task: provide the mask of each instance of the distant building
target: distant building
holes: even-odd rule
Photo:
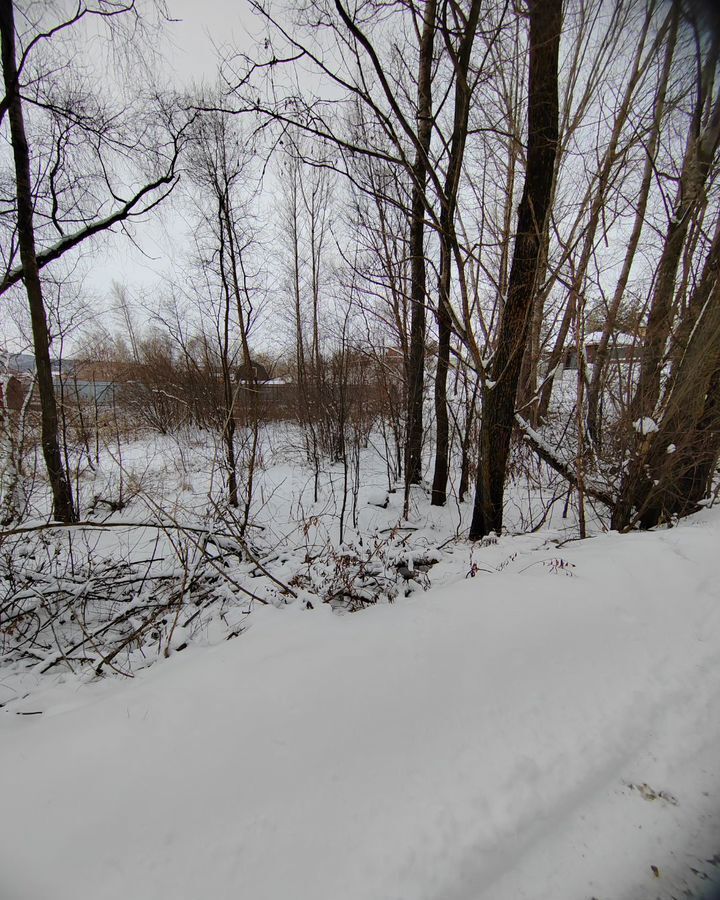
[[[88,403],[95,403],[99,405],[111,405],[117,397],[118,383],[106,378],[97,379],[77,361],[72,359],[51,360],[52,375],[57,399],[67,404]],[[30,354],[8,352],[0,350],[0,408],[20,409],[28,392],[31,388],[36,369],[34,356]],[[32,401],[32,408],[37,408],[39,401],[36,393]]]
[[[35,361],[33,356],[29,354],[13,353],[0,348],[0,409],[20,410],[32,386],[32,382],[35,369]]]
[[[33,355],[22,353],[11,353],[0,348],[0,371],[5,370],[14,374],[27,373],[35,373],[35,359]]]
[[[252,361],[249,365],[243,364],[236,369],[236,376],[238,383],[242,390],[238,399],[241,403],[252,395],[264,405],[270,405],[274,408],[287,407],[295,403],[296,399],[296,386],[293,380],[287,377],[272,378],[267,368],[260,362]]]
[[[99,405],[111,405],[117,397],[118,387],[115,382],[103,380],[94,380],[81,379],[63,374],[62,377],[54,373],[54,381],[57,395],[62,397],[65,402],[95,403]]]
[[[0,374],[0,410],[8,409],[17,411],[21,409],[30,389],[30,384],[28,380],[17,375],[9,374]]]
[[[641,345],[641,338],[627,333],[619,332],[610,336],[608,347],[608,361],[626,364],[630,364],[639,360]],[[602,337],[602,332],[590,332],[585,335],[585,356],[588,364],[594,364]],[[563,359],[563,369],[578,370],[577,348],[574,344],[565,348]]]
[[[267,369],[262,363],[252,361],[248,364],[244,363],[238,367],[236,374],[237,380],[241,383],[251,383],[253,382],[258,384],[270,381],[270,375]]]

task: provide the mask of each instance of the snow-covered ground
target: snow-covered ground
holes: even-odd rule
[[[278,900],[565,900],[634,900],[710,895],[720,872],[720,513],[711,509],[668,530],[624,536],[609,534],[559,546],[550,533],[511,538],[474,549],[464,542],[448,543],[432,573],[433,588],[349,616],[321,604],[255,608],[245,634],[210,647],[193,645],[126,680],[50,683],[0,711],[0,897],[4,900],[154,900],[158,898]],[[478,565],[476,577],[465,577],[472,561]]]
[[[431,506],[428,485],[413,487],[405,519],[402,484],[392,481],[377,433],[359,451],[358,468],[323,459],[316,480],[307,459],[302,431],[290,423],[275,423],[262,430],[247,534],[242,535],[243,508],[228,508],[220,452],[211,432],[189,429],[163,436],[148,434],[105,446],[98,465],[79,457],[77,487],[81,524],[70,529],[47,528],[49,499],[41,481],[34,486],[28,515],[19,531],[0,534],[0,709],[71,671],[86,679],[100,673],[135,673],[189,643],[195,646],[218,643],[244,630],[254,608],[265,603],[283,607],[289,602],[349,609],[392,600],[466,574],[475,562],[473,547],[461,542],[470,524],[472,497],[459,502],[453,487],[444,508]],[[566,481],[536,461],[528,447],[519,447],[507,492],[505,519],[509,533],[519,534],[494,563],[504,568],[518,552],[577,535],[575,495],[568,495]],[[464,550],[448,567],[449,551],[459,539]],[[597,531],[601,523],[588,503],[588,520]]]

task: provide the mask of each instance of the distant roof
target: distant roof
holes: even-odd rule
[[[78,360],[67,358],[55,359],[51,360],[51,367],[53,371],[61,371],[66,374],[69,374],[75,371],[78,367]]]
[[[21,372],[35,372],[36,369],[35,358],[32,354],[26,353],[14,353],[5,351],[0,348],[0,368],[6,366],[9,371],[18,373]],[[77,366],[77,360],[66,358],[61,359],[63,360],[51,359],[51,369],[56,372],[61,369],[67,373],[73,371]]]
[[[634,335],[622,332],[618,332],[610,334],[610,345],[631,345],[636,343],[638,339]],[[585,345],[599,344],[604,333],[600,331],[594,331],[585,334]]]
[[[11,353],[0,349],[0,367],[5,367],[12,372],[35,372],[35,359],[31,354],[15,353]]]
[[[266,382],[270,380],[270,376],[268,371],[265,366],[258,362],[253,361],[248,365],[244,364],[240,365],[237,370],[237,377],[239,381],[245,381]]]

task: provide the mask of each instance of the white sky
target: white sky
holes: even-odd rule
[[[166,85],[179,90],[203,83],[214,84],[217,74],[219,55],[234,50],[250,50],[252,43],[250,32],[256,22],[245,0],[167,0],[167,8],[172,21],[165,25],[165,38],[158,51],[163,60],[162,71]],[[158,284],[175,260],[181,260],[191,249],[186,226],[180,217],[176,204],[164,203],[145,223],[137,223],[132,226],[132,237],[137,246],[119,231],[96,246],[86,279],[86,294],[91,302],[108,294],[114,281],[127,285],[131,292],[140,289],[148,290]]]
[[[167,25],[167,46],[162,49],[167,58],[176,83],[198,81],[204,78],[210,80],[214,79],[217,57],[215,46],[221,51],[232,49],[247,49],[251,46],[248,32],[253,28],[254,18],[247,4],[242,0],[166,0],[171,18],[179,20]]]

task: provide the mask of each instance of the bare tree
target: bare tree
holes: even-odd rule
[[[634,416],[652,416],[661,388],[661,376],[667,342],[672,329],[676,280],[685,241],[694,219],[705,202],[705,187],[720,141],[720,91],[715,83],[717,65],[720,58],[720,35],[715,35],[706,58],[699,84],[697,100],[692,118],[679,180],[677,195],[668,223],[651,301],[637,387],[632,410]]]
[[[430,159],[430,145],[432,134],[432,72],[436,22],[436,0],[426,0],[422,20],[422,29],[420,33],[417,81],[417,108],[416,121],[417,137],[414,163],[412,169],[413,180],[412,187],[411,214],[409,225],[409,246],[411,270],[410,293],[411,322],[410,326],[405,474],[405,511],[407,515],[410,485],[420,482],[422,467],[425,333],[426,329],[426,302],[425,221],[427,202],[426,194]]]
[[[692,324],[671,370],[655,421],[647,418],[637,420],[635,427],[638,439],[613,516],[613,527],[626,528],[638,523],[647,528],[693,512],[709,490],[720,454],[720,242],[716,238],[709,250],[702,275],[691,296]]]
[[[482,2],[473,0],[466,15],[457,5],[450,6],[453,17],[452,27],[445,19],[442,31],[446,49],[454,67],[455,89],[453,122],[440,218],[440,257],[438,281],[437,323],[438,331],[438,355],[435,385],[436,451],[431,503],[441,506],[445,504],[449,469],[449,421],[447,401],[447,379],[452,329],[451,288],[451,267],[453,263],[453,251],[457,244],[455,232],[455,216],[468,128],[472,90],[470,75],[471,55],[478,27]],[[461,36],[457,48],[453,45],[452,36],[458,30]]]
[[[574,263],[564,312],[548,362],[549,374],[556,371],[562,357],[571,325],[576,317],[576,310],[594,252],[598,230],[606,220],[607,210],[613,175],[619,162],[627,152],[621,141],[639,84],[667,34],[671,20],[675,20],[675,13],[671,11],[660,29],[651,48],[645,54],[645,45],[653,20],[656,3],[650,2],[647,7],[626,83],[612,126],[608,141],[588,195],[588,212],[578,260]],[[548,412],[553,384],[553,378],[549,377],[541,388],[537,418],[544,418]]]
[[[668,83],[677,37],[679,9],[677,3],[673,9],[663,62],[656,90],[651,129],[647,139],[646,153],[641,182],[637,197],[634,221],[620,273],[611,299],[608,305],[601,338],[595,356],[588,392],[588,411],[587,418],[589,435],[596,445],[600,443],[599,409],[602,379],[608,356],[608,350],[622,304],[643,228],[656,162],[657,149],[663,121]]]
[[[4,0],[0,5],[0,35],[2,39],[2,58],[5,99],[9,118],[15,170],[17,205],[17,229],[23,275],[31,316],[38,389],[41,405],[42,448],[53,496],[53,517],[64,522],[73,522],[75,515],[71,487],[64,465],[58,435],[58,414],[53,382],[49,348],[50,341],[35,243],[33,189],[30,170],[30,155],[26,134],[16,58],[14,13],[12,0]]]
[[[525,184],[520,205],[508,291],[490,371],[484,390],[477,483],[470,537],[475,540],[502,528],[504,487],[511,436],[515,419],[516,397],[523,357],[526,348],[537,274],[542,248],[542,235],[551,195],[558,136],[558,58],[561,27],[561,5],[559,0],[532,0],[529,7],[528,145]]]
[[[123,200],[112,183],[103,153],[108,147],[128,153],[117,122],[104,115],[98,104],[85,110],[82,105],[83,94],[76,85],[63,97],[57,70],[51,75],[41,68],[22,81],[32,56],[87,18],[108,22],[126,13],[136,16],[133,0],[108,6],[79,4],[73,14],[64,20],[39,25],[20,36],[22,41],[19,59],[16,48],[17,31],[12,0],[5,0],[0,6],[0,28],[5,96],[0,109],[7,112],[13,151],[16,203],[10,217],[10,235],[16,231],[6,255],[6,273],[0,282],[0,295],[22,279],[29,303],[42,419],[42,447],[53,497],[53,517],[65,522],[73,521],[75,514],[72,492],[62,456],[58,432],[58,413],[50,361],[50,336],[40,274],[42,269],[88,239],[157,205],[175,185],[180,132],[176,129],[166,132],[164,152],[154,153],[160,171]],[[97,184],[104,183],[106,199],[88,209],[87,199],[96,197],[88,188],[87,177],[72,173],[66,161],[72,150],[71,132],[86,152],[89,148],[95,153]],[[50,121],[57,138],[50,146],[29,147],[25,111],[29,104],[37,115]],[[31,156],[45,156],[42,181],[32,184]],[[148,128],[139,145],[148,146],[150,136]],[[69,61],[59,71],[70,72]],[[154,134],[158,146],[164,143]],[[48,240],[52,231],[56,240]],[[17,266],[16,250],[21,260]]]

